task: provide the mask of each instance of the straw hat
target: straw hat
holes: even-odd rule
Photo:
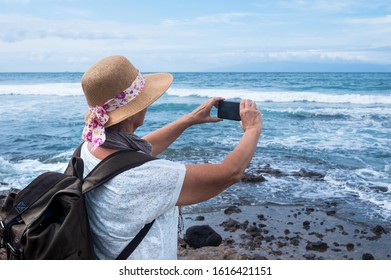
[[[99,61],[86,71],[82,78],[82,86],[87,102],[90,107],[101,106],[115,97],[130,86],[136,78],[139,72],[126,57],[115,55],[103,59]],[[138,96],[128,103],[108,113],[109,119],[104,126],[108,127],[118,123],[129,117],[134,115],[146,108],[158,99],[162,95],[163,95],[170,86],[173,80],[173,76],[168,73],[157,73],[153,74],[147,74],[143,75],[146,80],[144,87]],[[86,120],[88,120],[90,112],[86,113]]]

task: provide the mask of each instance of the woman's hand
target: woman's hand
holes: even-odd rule
[[[176,205],[187,205],[201,202],[214,197],[226,189],[240,180],[245,170],[249,165],[255,153],[258,143],[262,127],[262,120],[261,113],[256,107],[255,103],[249,100],[241,100],[240,107],[241,124],[244,132],[238,144],[223,160],[220,164],[192,164],[186,165],[186,173],[183,185]],[[211,108],[217,104],[222,98],[210,100],[191,113],[193,114],[203,116],[195,119],[202,120],[207,120],[211,118],[209,113]]]
[[[244,132],[245,132],[250,129],[257,129],[261,134],[262,128],[262,116],[261,112],[257,108],[255,102],[254,102],[250,100],[241,100],[240,104],[240,108],[241,126]]]
[[[219,97],[215,97],[205,102],[193,111],[185,116],[188,120],[190,124],[190,125],[206,123],[211,122],[218,122],[223,120],[217,117],[212,117],[210,114],[213,107],[217,108],[218,104],[218,102],[224,99],[224,98]]]

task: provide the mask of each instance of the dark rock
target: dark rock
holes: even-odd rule
[[[275,236],[273,235],[269,236],[265,236],[264,238],[266,242],[270,242],[274,240],[275,240]]]
[[[364,253],[362,256],[362,260],[374,260],[374,256],[372,254],[368,253]]]
[[[372,229],[372,232],[377,235],[379,235],[386,234],[387,232],[382,226],[378,225],[376,226]]]
[[[188,245],[194,248],[199,248],[207,246],[219,246],[222,242],[222,237],[209,226],[207,225],[203,225],[199,226],[193,226],[187,229],[184,240],[185,240]]]
[[[230,206],[224,210],[224,214],[229,215],[235,213],[240,213],[242,212],[240,208],[236,206]]]
[[[353,251],[355,246],[353,245],[355,244],[349,243],[345,245],[347,246],[346,247],[348,251]]]
[[[247,228],[246,231],[249,234],[253,237],[260,236],[262,232],[258,227],[254,226],[251,226]]]
[[[334,210],[330,210],[325,213],[329,216],[334,216],[336,213],[336,211]]]
[[[254,256],[254,260],[269,260],[267,258],[258,254],[254,254],[253,258]]]
[[[389,188],[388,190],[388,187],[380,186],[374,186],[370,187],[370,188],[378,192],[388,192]]]
[[[284,232],[285,235],[288,235],[290,233],[289,229],[285,229]]]
[[[236,240],[229,238],[224,240],[225,244],[230,245],[232,245],[236,242],[234,241]]]
[[[267,220],[263,214],[261,214],[257,216],[259,220],[264,221],[266,221]]]
[[[272,251],[273,255],[276,256],[281,256],[282,255],[282,251],[280,250],[275,250],[277,251]]]
[[[293,176],[299,177],[312,178],[318,180],[323,180],[325,176],[326,175],[318,172],[312,171],[308,171],[302,168],[298,172],[294,172],[290,175]]]
[[[320,252],[324,252],[330,247],[324,242],[318,241],[316,242],[308,242],[306,246],[306,250],[311,250]]]
[[[381,235],[374,235],[376,236],[372,236],[365,238],[368,240],[372,241],[377,240],[381,238]]]
[[[287,246],[287,244],[288,243],[279,241],[275,243],[279,249],[280,248]]]
[[[205,219],[205,217],[203,216],[197,216],[195,219],[195,221],[204,221]]]
[[[304,254],[303,257],[307,260],[315,260],[316,259],[316,255],[312,253],[306,253],[308,254]]]
[[[297,236],[295,237],[290,238],[290,244],[292,244],[294,246],[298,246],[300,243],[300,237]]]
[[[250,222],[246,221],[243,223],[238,222],[238,221],[231,218],[227,220],[220,224],[220,226],[223,226],[225,231],[233,232],[237,230],[238,229],[246,229],[249,223]]]
[[[255,237],[254,236],[253,241],[259,244],[261,244],[264,239],[264,236],[262,235],[260,235]]]
[[[280,170],[278,169],[271,168],[269,164],[266,165],[266,166],[255,171],[258,173],[262,173],[271,175],[277,177],[286,176],[286,174]]]
[[[242,175],[241,181],[244,182],[251,183],[255,183],[267,181],[262,175],[259,175],[249,174],[246,173]]]
[[[315,209],[310,207],[308,207],[305,209],[305,213],[308,215],[315,211]]]
[[[304,221],[303,224],[303,228],[307,230],[310,228],[310,222],[308,221]]]
[[[320,239],[323,239],[324,237],[324,235],[320,233],[316,232],[312,232],[308,234],[310,235],[314,235]]]

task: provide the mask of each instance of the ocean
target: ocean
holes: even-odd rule
[[[164,96],[150,107],[144,125],[135,132],[141,136],[170,122],[189,112],[209,98],[219,96],[231,100],[246,98],[254,100],[263,113],[263,131],[254,157],[246,173],[262,180],[254,182],[240,182],[213,199],[196,205],[185,207],[185,211],[202,211],[221,208],[231,205],[264,205],[269,203],[310,206],[337,210],[337,214],[353,221],[374,224],[381,223],[391,225],[391,73],[174,73],[174,83]],[[80,83],[82,73],[0,73],[0,192],[10,188],[22,188],[40,173],[51,170],[63,171],[75,147],[80,143],[86,107]],[[218,163],[233,149],[243,133],[238,122],[226,120],[216,124],[206,124],[190,127],[172,146],[159,157],[186,163]]]

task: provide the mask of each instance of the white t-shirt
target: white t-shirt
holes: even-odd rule
[[[93,237],[95,253],[99,259],[115,259],[129,243],[144,225],[156,219],[148,234],[128,259],[177,259],[178,209],[175,205],[178,199],[183,183],[186,170],[184,165],[166,160],[159,159],[145,163],[139,167],[133,168],[118,175],[100,187],[86,194],[86,206]],[[89,152],[86,144],[84,144],[81,151],[81,157],[84,161],[84,175],[88,174],[100,161]]]

